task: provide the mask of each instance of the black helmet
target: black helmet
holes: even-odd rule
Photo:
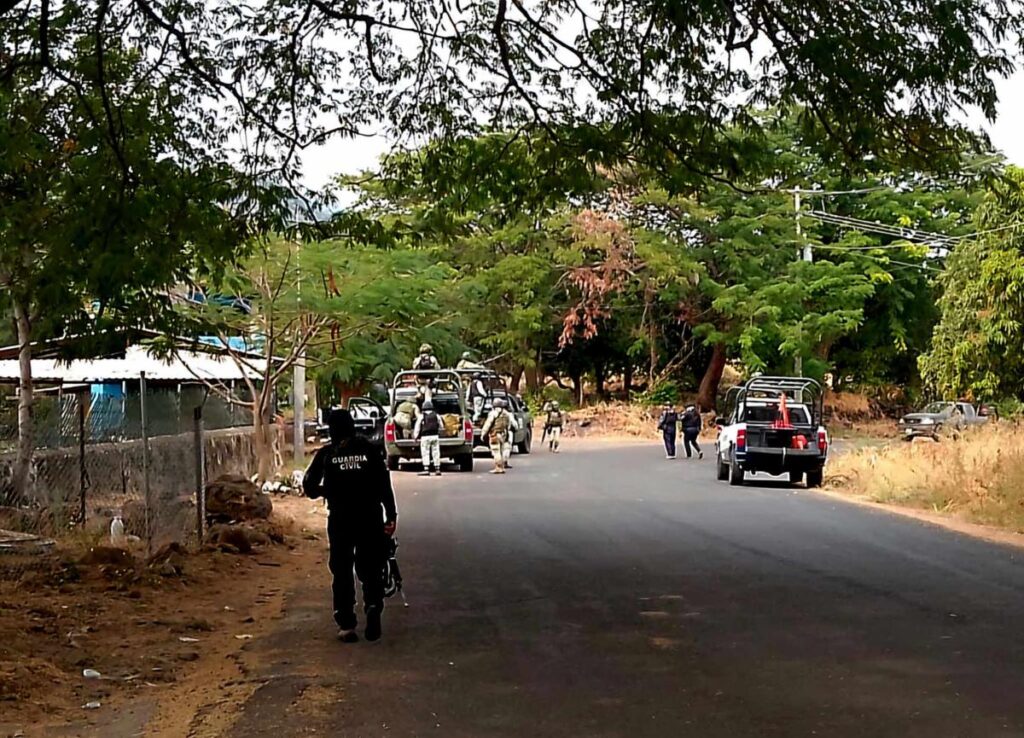
[[[422,409],[425,411],[433,411],[433,405],[432,401],[428,400],[426,400],[423,404]]]
[[[353,418],[350,412],[346,409],[333,409],[328,418],[328,425],[329,435],[332,442],[336,442],[353,437],[355,433],[355,426]]]

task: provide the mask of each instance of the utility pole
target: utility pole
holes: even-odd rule
[[[294,461],[297,465],[304,463],[304,447],[305,443],[304,422],[305,386],[306,380],[305,353],[303,349],[293,367],[293,396],[294,418],[294,434],[293,438],[294,454]]]
[[[798,187],[793,190],[794,198],[795,227],[798,246],[798,258],[802,258],[802,260],[809,263],[813,261],[813,253],[811,243],[803,241],[800,216],[801,210],[801,191]],[[798,354],[795,358],[795,374],[799,377],[803,376],[802,355]],[[802,323],[800,329],[802,340]]]
[[[306,350],[302,349],[293,366],[293,415],[294,419],[293,438],[293,460],[296,466],[302,465],[304,461],[304,448],[305,444],[304,421],[305,390],[306,376],[305,368]],[[301,338],[302,315],[301,310],[301,275],[298,254],[299,245],[296,240],[296,253],[297,275],[296,279],[298,318],[297,338]]]

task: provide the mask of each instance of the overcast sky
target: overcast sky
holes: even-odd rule
[[[332,177],[341,173],[354,173],[374,167],[380,156],[386,152],[388,145],[384,139],[370,139],[362,138],[357,140],[332,140],[329,144],[307,152],[304,157],[307,185],[317,188],[327,184]],[[969,122],[975,127],[987,131],[995,147],[1004,154],[1011,163],[1024,166],[1024,97],[1021,93],[1024,82],[1024,71],[1020,71],[1012,77],[998,84],[1000,101],[998,118],[994,124],[990,124],[979,115]]]

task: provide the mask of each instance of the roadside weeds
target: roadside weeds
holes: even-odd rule
[[[887,510],[969,534],[1014,545],[1024,545],[1024,474],[1024,441],[1015,425],[1001,423],[936,443],[928,441],[897,442],[852,449],[837,455],[826,468],[826,494],[836,498]]]

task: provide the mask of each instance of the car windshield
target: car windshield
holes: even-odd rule
[[[952,407],[952,403],[946,402],[934,402],[925,407],[923,412],[929,414],[944,414],[949,412]]]

